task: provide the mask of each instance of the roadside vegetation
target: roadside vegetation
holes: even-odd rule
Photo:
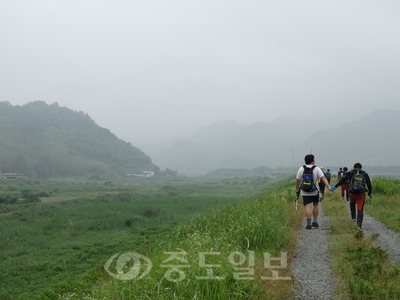
[[[389,261],[387,252],[375,244],[376,236],[366,237],[351,220],[347,208],[348,203],[341,198],[340,193],[328,193],[327,199],[323,201],[325,215],[329,217],[330,249],[334,259],[334,271],[337,283],[336,290],[339,299],[350,299],[354,300],[369,299],[400,299],[400,264],[392,265]],[[372,216],[394,230],[400,231],[400,206],[398,202],[398,180],[379,178],[373,178],[374,195],[370,203],[368,197],[365,206],[366,213]],[[381,217],[388,216],[389,212],[395,214],[397,218]]]
[[[114,299],[131,299],[129,295],[141,287],[141,291],[152,295],[162,292],[165,299],[173,299],[173,295],[185,291],[185,296],[192,291],[196,294],[220,292],[223,285],[227,294],[234,284],[237,293],[249,295],[266,291],[260,286],[267,284],[259,280],[248,288],[244,281],[235,281],[230,274],[227,281],[204,280],[202,287],[195,288],[196,280],[189,281],[193,285],[183,288],[188,282],[177,284],[163,280],[164,289],[147,290],[146,285],[153,288],[154,282],[162,279],[161,270],[165,273],[165,269],[153,269],[154,277],[141,282],[130,280],[125,282],[114,278],[104,271],[104,265],[114,254],[132,252],[148,256],[156,266],[166,259],[163,251],[175,251],[178,247],[193,262],[198,252],[221,252],[221,257],[230,255],[230,251],[254,251],[257,258],[257,268],[261,268],[262,251],[268,251],[277,256],[282,249],[289,249],[290,233],[285,229],[294,219],[285,214],[286,195],[272,193],[277,187],[287,184],[288,179],[272,180],[268,178],[222,179],[214,180],[174,177],[169,180],[143,180],[122,183],[106,182],[37,182],[4,180],[0,182],[0,194],[4,199],[13,198],[12,203],[1,202],[0,229],[0,258],[2,263],[0,299],[82,299],[88,297]],[[205,269],[196,268],[188,272],[194,276],[204,276]],[[29,195],[40,201],[26,202],[24,196]],[[233,274],[231,266],[217,272]],[[265,220],[262,216],[270,214],[269,220]],[[266,191],[270,191],[271,195],[265,196]]]
[[[14,181],[6,180],[0,181],[0,258],[2,262],[0,277],[0,299],[24,300],[29,299],[262,299],[294,299],[292,288],[295,283],[289,267],[294,255],[298,235],[304,215],[302,205],[295,213],[294,174],[274,179],[264,177],[220,179],[172,177],[154,180],[134,180],[130,182],[96,181],[92,182],[60,181],[48,182]],[[389,263],[386,251],[376,246],[375,237],[365,237],[350,220],[345,203],[338,192],[328,193],[323,203],[325,215],[329,218],[329,232],[338,299],[400,299],[400,268]],[[371,204],[367,201],[366,212],[395,230],[399,228],[398,181],[389,179],[373,178],[374,192]]]
[[[178,227],[160,243],[147,253],[153,264],[152,273],[139,280],[111,280],[107,278],[103,281],[99,281],[92,290],[93,299],[105,298],[110,299],[281,299],[293,296],[290,287],[291,274],[285,263],[291,260],[290,256],[295,246],[295,223],[299,223],[300,219],[295,217],[293,202],[289,203],[291,189],[286,186],[290,179],[286,178],[286,184],[278,190],[244,201],[232,206],[225,206],[188,221]],[[273,269],[283,280],[270,280],[274,276],[271,268],[265,268],[266,255],[275,258],[279,258],[279,264],[267,259],[273,265],[279,266],[283,265],[283,269]],[[182,265],[182,269],[172,267],[173,273],[168,275],[168,268],[164,267],[168,258],[167,253],[177,253],[182,260],[177,259],[171,264]],[[285,257],[281,260],[281,253],[289,251],[289,259]]]
[[[373,188],[374,194],[371,203],[373,208],[368,210],[368,214],[369,214],[377,220],[385,224],[389,228],[397,232],[400,232],[400,179],[391,179],[380,177],[374,177],[373,180]],[[374,196],[375,194],[378,196]]]

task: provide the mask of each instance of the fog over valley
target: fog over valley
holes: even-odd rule
[[[398,80],[400,76],[399,2],[336,1],[332,2],[310,1],[306,3],[292,0],[278,1],[212,1],[190,2],[181,0],[163,1],[96,1],[92,0],[60,2],[46,0],[39,2],[19,1],[0,3],[0,101],[20,106],[39,101],[86,114],[100,127],[107,129],[119,138],[144,152],[158,166],[181,170],[206,171],[218,167],[297,166],[311,149],[322,164],[349,164],[361,159],[367,165],[398,165],[397,158],[391,155],[398,150],[393,134],[391,143],[386,131],[397,126],[388,114],[396,115],[400,108]],[[345,126],[359,120],[363,125]]]

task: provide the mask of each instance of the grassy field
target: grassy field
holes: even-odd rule
[[[373,180],[373,192],[378,196],[373,196],[371,200],[371,206],[367,213],[376,219],[382,222],[389,228],[397,232],[400,232],[400,179],[391,179],[379,177],[375,177]]]
[[[278,190],[241,202],[233,206],[226,206],[200,216],[180,225],[148,254],[153,264],[152,273],[139,280],[123,280],[106,277],[103,281],[99,281],[90,293],[90,299],[257,299],[286,299],[293,296],[290,288],[292,278],[289,268],[284,264],[290,262],[296,240],[295,236],[301,217],[294,212],[294,199],[291,195],[292,188],[285,186]],[[266,255],[270,254],[274,258],[282,258],[282,252],[289,256],[275,265],[283,269],[275,269],[276,276],[283,280],[270,280],[273,276],[272,268],[265,267]],[[174,260],[174,265],[183,265],[180,269],[175,267],[174,272],[168,277],[168,270],[164,266],[168,260],[168,253],[176,253],[181,259]],[[118,268],[117,264],[112,266],[116,275]],[[78,294],[70,299],[78,299],[83,296]]]
[[[262,194],[277,182],[271,183],[266,178],[206,180],[202,179],[172,178],[170,180],[138,181],[121,183],[105,182],[39,182],[3,180],[0,184],[0,196],[4,199],[18,199],[16,203],[0,205],[1,212],[0,219],[0,259],[2,263],[2,271],[0,275],[0,299],[31,299],[37,296],[40,299],[57,299],[59,292],[78,288],[85,291],[96,284],[104,272],[104,263],[115,253],[134,251],[146,255],[159,251],[157,247],[160,240],[170,243],[171,250],[180,239],[174,232],[187,220],[192,220],[201,214],[218,211],[220,207],[229,207]],[[40,202],[29,203],[31,194],[45,196],[40,198]],[[208,227],[204,224],[195,226],[205,229]]]
[[[339,193],[328,193],[327,197],[324,201],[324,212],[329,217],[330,235],[330,252],[334,259],[333,267],[336,279],[336,289],[337,299],[350,299],[354,300],[375,299],[400,299],[400,264],[394,266],[389,263],[388,256],[386,251],[376,246],[375,242],[376,236],[366,237],[363,235],[363,231],[358,230],[356,225],[351,221],[350,216],[346,208],[347,202],[343,201]],[[387,226],[399,232],[400,224],[400,211],[399,200],[397,192],[386,194],[387,191],[393,191],[393,185],[399,186],[397,180],[386,179],[382,178],[375,178],[372,180],[374,193],[371,203],[367,200],[365,207],[366,213],[379,220]],[[388,213],[392,213],[398,217],[388,218]]]
[[[294,209],[294,174],[274,180],[264,178],[234,179],[170,178],[166,180],[146,180],[127,182],[58,182],[0,181],[0,212],[0,257],[2,269],[0,276],[0,299],[116,299],[293,299],[292,285],[294,281],[288,266],[293,258],[298,231],[304,215],[301,205],[297,214]],[[329,216],[330,250],[333,256],[338,299],[400,299],[400,269],[388,264],[386,252],[374,246],[374,237],[365,238],[351,221],[340,193],[327,193],[324,203],[325,214]],[[374,191],[372,203],[366,205],[367,212],[397,231],[400,226],[397,181],[373,178]],[[41,195],[40,202],[36,201],[34,195]],[[274,275],[283,280],[270,280]]]

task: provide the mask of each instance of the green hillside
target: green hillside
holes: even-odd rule
[[[21,173],[35,177],[56,177],[105,175],[135,173],[147,170],[152,171],[158,169],[147,155],[127,142],[121,140],[107,129],[99,127],[88,114],[74,111],[65,107],[61,107],[56,103],[49,105],[42,101],[35,101],[22,106],[13,106],[7,102],[0,102],[0,166],[3,173],[8,172]]]

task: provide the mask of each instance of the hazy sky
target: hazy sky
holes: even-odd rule
[[[247,124],[259,121],[268,121],[283,115],[304,117],[310,114],[327,116],[347,110],[386,108],[400,110],[400,0],[375,1],[267,0],[201,0],[18,0],[0,2],[0,101],[8,101],[15,106],[41,99],[49,104],[56,102],[61,106],[88,113],[99,126],[108,128],[119,137],[134,144],[157,143],[175,136],[188,134],[199,128],[219,120],[228,119]]]

